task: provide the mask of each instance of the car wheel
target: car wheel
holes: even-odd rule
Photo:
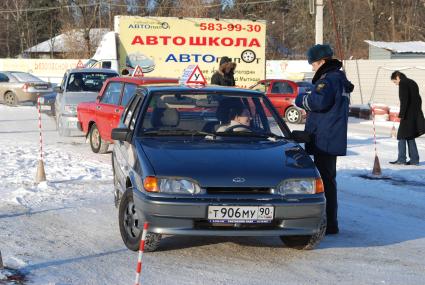
[[[318,232],[312,235],[306,236],[282,236],[280,237],[284,244],[288,247],[301,250],[310,250],[315,248],[320,242],[323,238],[325,234],[326,230],[326,216],[324,216],[321,221]]]
[[[144,221],[142,215],[136,211],[136,208],[133,200],[133,196],[132,189],[128,188],[121,198],[119,206],[119,226],[122,239],[124,243],[127,248],[133,251],[138,251],[142,234]],[[150,233],[148,232],[146,236],[145,243],[145,252],[152,252],[156,250],[159,246],[161,238],[161,235],[156,233]]]
[[[6,105],[12,106],[16,106],[18,102],[16,95],[12,92],[7,92],[4,96],[4,101]]]
[[[285,113],[285,119],[289,122],[294,124],[298,124],[301,123],[302,119],[302,111],[293,106],[292,106],[288,108]]]
[[[109,145],[109,143],[108,143],[102,139],[99,131],[96,125],[94,123],[90,129],[90,144],[91,148],[94,153],[99,153],[103,154],[107,152]]]
[[[56,122],[57,128],[59,135],[65,137],[69,137],[70,135],[70,130],[69,130],[64,127],[62,117],[59,115],[58,114]]]

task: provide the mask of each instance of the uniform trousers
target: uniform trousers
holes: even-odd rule
[[[328,228],[338,228],[338,224],[337,213],[338,209],[337,194],[336,169],[337,156],[324,154],[320,154],[318,155],[314,155],[314,161],[323,181],[325,193],[326,200],[326,204],[327,224]]]

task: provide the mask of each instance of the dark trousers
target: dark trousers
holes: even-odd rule
[[[402,139],[401,138],[398,142],[398,157],[397,161],[404,163],[406,162],[406,144],[407,142],[409,157],[411,162],[414,163],[419,163],[419,155],[415,139],[408,140]]]
[[[314,155],[314,161],[323,181],[324,185],[325,194],[326,200],[326,205],[327,223],[328,227],[338,227],[337,212],[338,208],[337,197],[336,169],[337,156],[331,155],[326,155],[323,154],[319,155]]]

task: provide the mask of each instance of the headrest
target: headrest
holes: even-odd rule
[[[155,108],[152,114],[151,123],[153,128],[170,127],[176,127],[179,123],[179,121],[180,117],[178,112],[176,109],[156,108]]]

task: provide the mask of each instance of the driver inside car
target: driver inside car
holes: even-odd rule
[[[229,124],[226,124],[219,127],[216,132],[222,132],[233,131],[237,132],[246,131],[250,131],[250,124],[251,118],[249,110],[241,107],[233,107],[229,109],[229,116],[230,120]]]

